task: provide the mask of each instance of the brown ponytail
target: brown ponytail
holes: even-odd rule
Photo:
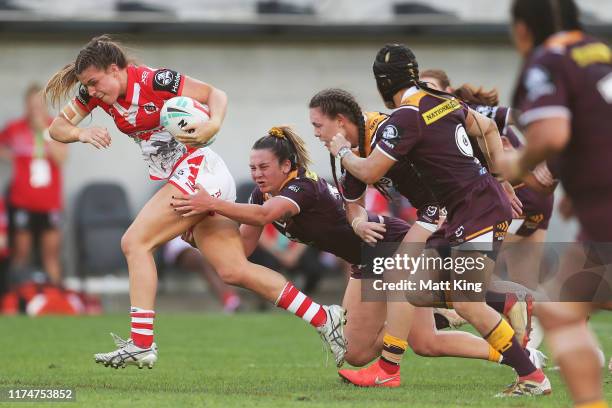
[[[58,105],[61,99],[65,98],[71,90],[78,82],[77,76],[90,67],[94,67],[100,69],[107,69],[111,64],[115,64],[120,68],[126,68],[131,61],[128,58],[126,53],[120,43],[113,41],[111,37],[107,35],[102,35],[92,39],[84,48],[80,50],[75,62],[68,64],[53,75],[46,85],[43,92],[45,98],[49,99],[53,105]]]
[[[499,102],[499,97],[497,89],[492,89],[487,91],[482,88],[469,84],[463,84],[462,86],[452,91],[452,94],[469,104],[493,106],[497,106]],[[450,80],[447,74],[444,70],[436,69],[429,69],[421,72],[421,77],[427,77],[436,79],[443,91],[451,86]]]
[[[352,94],[342,89],[331,88],[320,91],[313,96],[309,104],[309,108],[319,108],[322,113],[332,119],[336,117],[340,114],[344,115],[348,120],[357,126],[358,132],[358,149],[360,157],[366,157],[365,122],[364,116],[361,108]],[[334,181],[339,191],[343,191],[339,185],[336,173],[336,160],[334,156],[330,155],[330,164]],[[373,186],[387,198],[391,198],[386,188],[382,183],[376,182]]]
[[[311,165],[311,160],[304,141],[291,126],[285,125],[270,128],[267,135],[256,141],[252,148],[257,150],[264,149],[268,149],[272,151],[281,163],[288,159],[291,163],[293,170],[300,168],[306,169]]]
[[[499,103],[499,95],[497,89],[485,90],[481,87],[477,87],[473,85],[469,84],[464,84],[460,87],[454,90],[454,94],[458,97],[464,101],[469,104],[493,106],[497,106]]]

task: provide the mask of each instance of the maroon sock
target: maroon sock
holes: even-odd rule
[[[379,366],[388,374],[392,375],[398,373],[399,369],[400,369],[400,365],[390,361],[381,356],[379,360],[378,361]]]
[[[487,291],[485,297],[486,303],[492,308],[498,312],[502,314],[504,313],[504,308],[506,300],[506,293],[497,292],[493,291]]]
[[[512,338],[512,345],[507,350],[502,353],[503,359],[503,364],[511,366],[517,373],[521,377],[526,376],[536,371],[536,368],[530,360],[524,349],[520,345],[514,336]]]

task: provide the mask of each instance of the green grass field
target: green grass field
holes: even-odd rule
[[[315,332],[300,320],[282,313],[238,315],[234,316],[202,314],[160,314],[156,321],[156,340],[160,349],[160,360],[153,370],[132,367],[116,370],[93,364],[93,352],[111,351],[113,345],[109,330],[125,336],[129,327],[127,315],[67,318],[0,318],[0,387],[40,387],[75,388],[77,403],[48,403],[44,406],[125,407],[226,407],[230,406],[285,407],[352,407],[356,406],[379,407],[562,407],[571,405],[557,372],[546,370],[554,386],[553,396],[507,400],[493,399],[493,395],[514,379],[511,369],[486,362],[447,358],[427,359],[410,354],[405,357],[402,370],[402,387],[398,389],[359,389],[340,382],[331,358],[327,367],[321,343]],[[612,353],[612,313],[600,313],[592,322],[608,358]],[[612,401],[612,377],[607,371],[604,378],[606,397]],[[17,407],[40,406],[34,403],[17,403]],[[0,407],[12,405],[0,402]]]

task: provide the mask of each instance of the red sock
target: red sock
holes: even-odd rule
[[[399,369],[400,369],[400,365],[389,361],[384,358],[385,357],[379,357],[378,362],[379,366],[388,374],[392,375],[398,373]]]
[[[288,281],[275,303],[277,307],[283,308],[301,318],[315,327],[321,327],[327,320],[327,314],[322,306],[312,301],[312,299],[301,292],[291,283]]]
[[[542,382],[544,380],[545,376],[542,370],[541,369],[537,369],[536,371],[525,376],[519,377],[520,380],[529,380],[538,382]]]
[[[146,310],[132,306],[131,311],[131,338],[136,346],[143,348],[149,348],[153,342],[153,323],[155,316],[155,312],[151,310]]]

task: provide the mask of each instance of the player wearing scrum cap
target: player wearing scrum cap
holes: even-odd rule
[[[470,137],[474,137],[483,148],[490,168],[495,171],[503,151],[500,136],[493,121],[474,111],[452,96],[429,88],[419,80],[418,65],[415,56],[406,46],[391,43],[377,53],[373,68],[379,92],[388,108],[395,109],[386,123],[376,134],[377,143],[372,153],[366,157],[360,157],[351,151],[351,143],[340,133],[329,142],[329,150],[353,176],[367,184],[375,183],[399,162],[407,160],[412,163],[439,202],[447,211],[446,227],[435,232],[426,242],[430,247],[450,246],[452,256],[472,257],[483,256],[483,252],[494,257],[498,245],[502,242],[512,214],[508,196],[514,197],[512,187],[505,183],[503,187],[487,170],[474,160]],[[453,291],[444,298],[447,303],[452,303],[458,313],[472,324],[518,373],[518,380],[500,395],[526,395],[547,394],[551,392],[550,383],[541,370],[535,368],[514,336],[514,331],[500,315],[472,293]],[[407,347],[406,339],[412,318],[411,306],[406,302],[388,302],[387,307],[387,324],[382,357],[369,367],[358,371],[341,370],[340,375],[349,382],[362,386],[375,386],[387,381],[399,381],[399,362]],[[462,278],[483,280],[486,276],[471,276],[464,274]],[[420,302],[424,300],[409,297],[409,301]]]
[[[538,288],[540,262],[542,258],[542,244],[546,239],[546,233],[552,212],[554,201],[553,193],[557,183],[548,169],[546,163],[542,163],[527,180],[514,186],[516,195],[522,207],[514,209],[513,219],[504,242],[506,251],[504,252],[503,261],[507,266],[509,279],[533,290]],[[521,148],[522,143],[512,128],[515,113],[508,107],[499,105],[497,90],[488,90],[468,84],[453,88],[446,72],[438,69],[428,69],[420,73],[420,79],[435,89],[456,95],[473,109],[494,120],[500,133],[505,152]],[[507,296],[515,297],[517,301],[524,299],[528,304],[525,327],[531,327],[531,313],[533,309],[533,297],[525,293],[508,293]],[[485,168],[487,164],[484,154],[478,145],[474,145],[474,155]],[[521,335],[523,344],[527,344],[530,335],[513,326],[516,332]],[[492,296],[488,294],[488,300]]]

